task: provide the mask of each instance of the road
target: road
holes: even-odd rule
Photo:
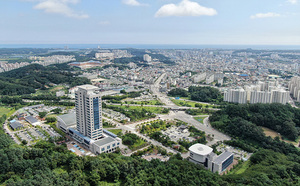
[[[163,119],[167,119],[172,120],[177,119],[190,124],[199,130],[204,131],[205,131],[206,134],[210,134],[214,138],[213,141],[208,142],[207,145],[209,146],[219,141],[229,140],[232,139],[228,136],[211,127],[210,123],[209,122],[209,117],[205,118],[202,124],[193,118],[193,116],[189,115],[182,111],[176,112],[172,112],[172,111],[167,115],[161,115],[159,116]]]
[[[143,107],[159,107],[171,109],[180,110],[196,109],[199,109],[195,107],[194,107],[178,106],[174,104],[174,106],[172,105],[173,106],[169,105],[143,105]],[[129,106],[140,106],[142,105],[134,104],[123,104],[124,107],[124,105]],[[111,103],[105,103],[108,105],[116,105],[121,106],[121,104]],[[214,110],[218,110],[220,109],[206,108],[209,109]]]
[[[169,111],[171,112],[167,115],[160,115],[160,118],[173,120],[174,119],[178,119],[192,125],[196,128],[200,130],[205,131],[206,134],[210,134],[214,137],[213,141],[210,142],[206,145],[211,145],[219,141],[229,140],[232,139],[228,136],[212,128],[207,117],[204,121],[204,125],[194,119],[193,116],[189,115],[184,112],[180,111],[175,111],[177,112]],[[156,95],[158,99],[159,99],[167,106],[174,107],[178,107],[173,102],[168,99],[166,95],[161,94],[159,91],[159,84],[166,74],[165,73],[161,75],[151,87],[151,89],[152,93]]]
[[[162,94],[161,92],[160,94],[159,87],[160,83],[162,79],[163,79],[166,74],[167,73],[163,73],[155,82],[154,84],[150,86],[150,89],[153,95],[156,95],[159,100],[167,106],[170,106],[179,107],[173,103],[167,96]]]

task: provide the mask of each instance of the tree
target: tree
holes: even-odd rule
[[[47,112],[39,112],[39,116],[40,118],[44,118],[47,114]]]
[[[54,117],[47,117],[46,120],[47,123],[52,123],[57,121],[58,120]]]
[[[168,95],[171,96],[187,97],[189,96],[188,92],[185,90],[181,88],[177,88],[175,89],[171,89],[173,90],[169,91]]]
[[[50,111],[53,112],[55,114],[60,114],[62,112],[61,108],[56,108]]]
[[[22,144],[25,145],[27,145],[28,142],[26,140],[22,140]]]

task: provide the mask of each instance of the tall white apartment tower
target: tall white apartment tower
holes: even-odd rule
[[[101,138],[102,138],[103,134],[102,117],[102,104],[100,92],[98,87],[90,85],[81,85],[83,86],[78,86],[78,90],[75,94],[76,116],[77,131],[81,133],[81,134],[90,138],[90,139],[97,140]]]

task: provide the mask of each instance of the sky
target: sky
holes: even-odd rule
[[[0,44],[184,44],[201,45],[205,44],[218,45],[300,45],[300,0],[0,0]]]

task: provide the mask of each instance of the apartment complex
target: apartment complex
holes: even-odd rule
[[[245,89],[241,88],[237,89],[230,89],[224,92],[224,101],[236,103],[243,104],[248,102],[252,104],[257,103],[278,103],[285,104],[288,102],[289,98],[289,92],[278,86],[277,82],[259,82],[255,85],[245,86]]]

